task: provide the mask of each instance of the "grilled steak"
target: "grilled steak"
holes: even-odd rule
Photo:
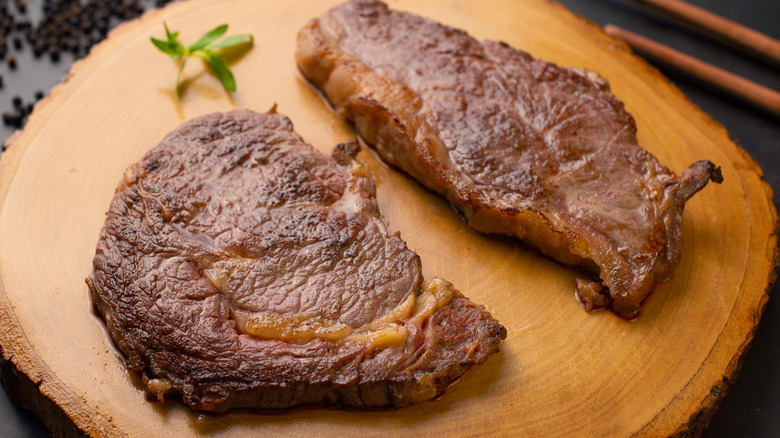
[[[355,142],[336,147],[332,158],[317,152],[294,132],[290,121],[281,114],[241,111],[203,116],[180,126],[126,172],[113,200],[97,246],[92,275],[87,279],[94,305],[130,369],[141,373],[151,398],[179,397],[196,410],[223,411],[233,408],[284,408],[305,404],[336,404],[355,407],[386,407],[401,406],[437,397],[452,381],[497,351],[507,332],[485,309],[472,303],[442,279],[422,280],[420,258],[395,234],[390,234],[378,216],[374,184],[351,159],[359,148]]]
[[[445,196],[476,230],[517,236],[546,254],[566,264],[584,266],[600,276],[601,282],[578,281],[577,291],[586,308],[609,305],[622,316],[633,317],[655,283],[669,280],[680,258],[682,212],[685,202],[711,180],[721,182],[720,169],[707,160],[694,163],[678,176],[637,144],[635,122],[598,74],[581,69],[568,69],[538,60],[501,42],[477,41],[464,32],[408,13],[390,10],[378,0],[352,0],[307,23],[298,35],[297,63],[303,75],[322,91],[338,113],[354,124],[361,135],[389,163],[400,168],[431,189]]]

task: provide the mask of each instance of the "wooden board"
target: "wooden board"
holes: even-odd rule
[[[278,110],[291,118],[304,138],[324,152],[355,135],[299,76],[293,60],[296,31],[310,18],[323,12],[334,2],[315,0],[196,0],[174,4],[120,27],[72,70],[67,80],[36,108],[24,132],[14,138],[0,161],[0,328],[3,380],[10,395],[38,412],[56,435],[82,431],[94,436],[432,436],[657,436],[700,432],[734,378],[765,304],[775,265],[777,219],[770,188],[761,181],[761,168],[730,140],[723,127],[695,107],[659,73],[597,27],[547,0],[494,0],[488,9],[479,0],[396,0],[389,4],[465,29],[478,38],[500,39],[558,65],[587,67],[603,74],[637,120],[640,143],[678,173],[696,159],[710,159],[723,167],[724,185],[711,185],[689,202],[684,215],[682,262],[673,281],[655,288],[637,321],[625,321],[608,312],[585,313],[573,299],[574,272],[537,255],[511,239],[481,235],[470,230],[444,201],[382,164],[366,150],[358,156],[377,180],[380,207],[388,222],[422,258],[425,275],[445,277],[476,302],[485,304],[509,331],[502,352],[469,373],[439,399],[396,411],[353,411],[313,408],[274,413],[196,414],[178,402],[147,403],[138,377],[127,372],[91,307],[84,279],[90,272],[95,245],[113,191],[124,169],[181,122],[206,113],[244,107],[265,111],[278,103]],[[188,87],[181,102],[176,100],[173,87],[177,66],[151,46],[149,36],[163,36],[163,19],[188,42],[219,23],[230,23],[230,33],[249,32],[256,36],[255,48],[232,65],[239,91],[229,96],[197,61],[187,66]]]

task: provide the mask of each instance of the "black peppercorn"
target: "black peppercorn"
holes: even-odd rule
[[[23,50],[25,40],[36,60],[46,53],[52,63],[60,62],[64,54],[71,53],[74,59],[86,55],[92,46],[106,37],[110,30],[116,22],[134,18],[140,15],[147,7],[161,7],[169,3],[169,0],[41,0],[31,3],[27,0],[0,0],[0,60],[5,60],[10,70],[19,69],[19,61],[13,52]],[[5,126],[20,127],[25,123],[28,114],[32,111],[33,103],[25,103],[20,96],[15,96],[13,110],[2,115]],[[39,8],[43,15],[34,15],[36,22],[25,16],[28,7]],[[43,90],[36,90],[35,101],[42,99],[45,95]],[[4,80],[0,75],[0,89],[4,88]]]

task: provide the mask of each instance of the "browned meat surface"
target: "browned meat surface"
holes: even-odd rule
[[[178,397],[195,410],[223,411],[232,408],[284,408],[305,404],[334,404],[357,407],[390,407],[428,400],[440,394],[452,381],[497,351],[507,332],[485,309],[470,302],[443,279],[422,280],[420,258],[395,234],[390,234],[378,216],[374,184],[351,159],[357,151],[356,143],[337,146],[332,158],[317,152],[294,132],[290,120],[279,114],[262,114],[244,110],[204,116],[180,126],[126,172],[111,205],[98,243],[91,276],[87,279],[94,305],[131,370],[142,373],[147,390],[154,398]]]
[[[606,80],[590,71],[557,67],[499,42],[474,40],[466,33],[411,14],[391,10],[377,0],[353,0],[335,8],[306,25],[299,34],[296,58],[301,72],[321,90],[341,116],[354,123],[360,134],[385,160],[446,197],[463,214],[471,226],[485,232],[514,235],[565,264],[585,266],[599,275],[609,294],[598,284],[582,282],[576,290],[585,307],[610,306],[621,315],[632,318],[655,283],[668,281],[680,260],[681,220],[684,203],[710,180],[721,181],[720,171],[710,161],[698,161],[677,176],[637,144],[635,122],[609,90]]]

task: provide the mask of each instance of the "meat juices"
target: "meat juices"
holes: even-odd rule
[[[682,213],[685,202],[711,180],[721,182],[720,169],[707,160],[694,163],[678,176],[637,144],[635,120],[610,92],[607,82],[593,71],[557,67],[499,42],[475,40],[464,32],[414,15],[391,10],[379,0],[355,0],[342,4],[307,24],[299,33],[296,60],[303,75],[322,91],[339,115],[352,122],[362,137],[389,163],[400,168],[421,183],[446,197],[476,230],[516,236],[564,264],[583,266],[600,276],[601,282],[578,280],[576,291],[585,308],[610,307],[624,317],[633,318],[656,283],[669,281],[680,259]]]
[[[282,409],[305,404],[333,404],[352,407],[396,407],[435,398],[453,381],[497,351],[507,332],[487,311],[468,300],[443,279],[422,279],[420,258],[395,234],[389,234],[378,213],[373,182],[352,159],[358,149],[356,143],[337,145],[331,158],[316,151],[294,132],[290,120],[281,114],[243,111],[207,115],[183,124],[126,171],[113,199],[97,247],[92,274],[87,280],[94,305],[131,370],[141,373],[147,390],[153,398],[179,397],[193,409],[219,412],[234,408]]]

